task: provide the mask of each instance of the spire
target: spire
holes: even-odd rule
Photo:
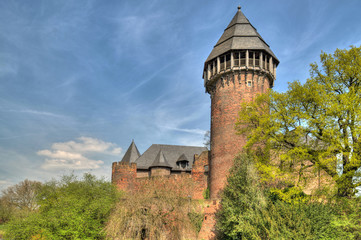
[[[263,50],[272,56],[275,60],[276,64],[280,63],[279,62],[267,43],[262,38],[257,31],[242,12],[240,6],[238,6],[238,10],[233,18],[225,30],[223,34],[214,47],[212,51],[208,57],[206,61],[207,62],[231,50]]]
[[[132,140],[132,142],[129,147],[127,151],[123,157],[121,161],[123,163],[132,163],[136,161],[140,156],[140,154],[134,142],[134,140]]]
[[[166,159],[162,151],[163,150],[159,150],[159,151],[154,161],[151,165],[150,168],[153,167],[165,167],[172,168],[171,166]]]

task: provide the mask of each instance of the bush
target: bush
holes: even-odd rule
[[[52,181],[44,184],[39,194],[38,203],[40,206],[38,211],[22,219],[16,219],[9,222],[7,231],[5,235],[5,239],[30,239],[35,236],[38,239],[99,239],[104,237],[102,230],[113,206],[118,197],[117,191],[110,183],[103,180],[98,180],[95,176],[88,174],[84,174],[83,180],[79,180],[74,176],[65,176],[59,181]]]

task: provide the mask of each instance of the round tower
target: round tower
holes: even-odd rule
[[[258,94],[263,93],[272,88],[276,77],[276,68],[279,62],[267,43],[265,42],[242,12],[239,6],[237,12],[208,57],[205,63],[203,76],[206,92],[210,93],[211,101],[211,154],[209,167],[210,171],[209,185],[210,189],[210,196],[213,200],[219,198],[219,192],[224,188],[229,170],[232,166],[234,157],[239,153],[246,142],[246,136],[240,136],[235,134],[235,125],[240,107],[241,101],[251,101]]]

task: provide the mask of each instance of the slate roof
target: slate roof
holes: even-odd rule
[[[151,167],[165,167],[172,168],[171,166],[166,159],[162,151],[163,150],[159,150],[159,151],[154,161],[150,166]]]
[[[160,151],[163,153],[164,157],[170,166],[174,169],[178,169],[176,163],[182,154],[189,160],[189,169],[191,169],[193,162],[195,154],[200,154],[204,151],[208,151],[207,147],[184,146],[175,145],[171,145],[153,144],[135,161],[138,169],[148,169],[152,165]]]
[[[121,161],[123,163],[132,163],[136,161],[140,156],[139,150],[137,148],[133,140],[124,156],[123,157]]]
[[[219,40],[208,57],[206,61],[207,62],[231,50],[264,50],[269,54],[275,59],[275,63],[278,65],[279,61],[268,45],[259,34],[256,29],[249,21],[238,7],[238,11],[237,12]]]

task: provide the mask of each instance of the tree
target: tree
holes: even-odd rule
[[[100,239],[104,237],[102,230],[113,206],[118,198],[118,194],[114,186],[110,183],[89,174],[84,174],[83,180],[79,180],[74,176],[65,176],[59,181],[54,180],[43,185],[37,199],[37,204],[39,204],[39,209],[33,213],[22,219],[16,219],[8,223],[8,227],[4,239]]]
[[[36,181],[31,181],[27,179],[2,191],[2,196],[0,199],[0,217],[1,221],[5,222],[9,220],[14,217],[20,217],[23,215],[36,210],[39,207],[37,203],[37,196],[41,187],[41,183]]]
[[[357,191],[356,187],[361,186],[360,173],[361,159],[361,47],[352,46],[349,50],[337,50],[332,54],[322,53],[320,57],[321,67],[316,63],[311,64],[311,76],[304,85],[297,81],[289,83],[288,91],[281,93],[271,91],[267,94],[256,98],[254,102],[248,103],[242,103],[238,121],[236,124],[239,134],[246,134],[250,137],[245,149],[255,152],[260,143],[266,146],[264,153],[271,148],[281,153],[281,163],[291,165],[298,163],[300,171],[312,167],[321,169],[334,179],[337,189],[337,195],[341,197],[353,197]],[[267,160],[263,159],[264,163],[267,164]]]

